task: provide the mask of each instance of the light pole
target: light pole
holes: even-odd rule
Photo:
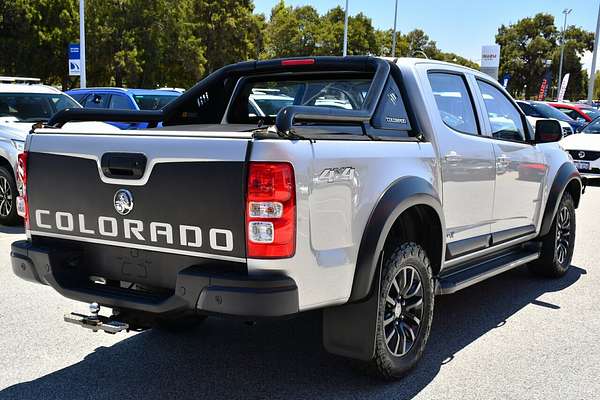
[[[562,79],[563,58],[564,56],[564,36],[567,24],[567,17],[572,11],[572,9],[564,9],[562,13],[565,15],[564,18],[564,23],[562,32],[561,37],[561,48],[560,59],[559,70],[558,83],[558,87],[561,87]]]
[[[587,100],[588,104],[592,104],[595,81],[595,77],[597,56],[598,46],[598,42],[600,38],[600,4],[599,7],[597,25],[595,35],[592,62],[589,82],[588,87],[588,95]]]
[[[80,0],[79,5],[80,27],[80,87],[85,89],[86,85],[86,64],[85,41],[85,0]]]
[[[343,56],[347,56],[348,38],[348,0],[346,0],[345,5],[345,12],[344,33],[344,37],[343,52]]]
[[[392,52],[391,57],[395,57],[396,48],[397,32],[396,28],[397,26],[397,16],[398,4],[398,0],[396,0],[395,3],[395,9],[394,20],[393,33],[392,48]]]

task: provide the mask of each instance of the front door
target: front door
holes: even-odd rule
[[[448,71],[441,72],[433,70],[427,73],[427,80],[431,86],[433,96],[439,112],[432,114],[438,149],[441,159],[443,208],[446,222],[447,248],[447,258],[452,258],[489,247],[490,242],[491,224],[494,195],[495,170],[493,145],[489,139],[481,135],[472,94],[469,89],[467,78],[463,73]]]
[[[492,139],[496,161],[496,182],[492,226],[493,242],[496,244],[534,232],[539,215],[542,197],[543,183],[546,177],[547,167],[543,153],[534,145],[527,143],[528,133],[524,116],[513,102],[496,85],[478,78],[477,85],[480,91],[487,117],[484,121]]]

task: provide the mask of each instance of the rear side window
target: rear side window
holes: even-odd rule
[[[429,79],[439,112],[444,123],[451,128],[459,132],[474,135],[479,134],[472,99],[468,91],[464,77],[460,75],[438,72],[429,74]]]
[[[518,141],[525,141],[525,132],[521,115],[516,108],[500,90],[488,83],[478,80],[478,84],[484,101],[492,131],[492,135],[495,139]]]
[[[101,109],[106,108],[108,107],[108,103],[109,95],[101,94],[92,94],[86,98],[85,103],[82,105],[86,108],[92,108]]]

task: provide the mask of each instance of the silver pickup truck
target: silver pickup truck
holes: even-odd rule
[[[569,269],[575,241],[575,214],[582,192],[582,181],[568,155],[556,143],[563,135],[557,121],[539,120],[534,130],[508,93],[487,75],[464,67],[422,59],[382,59],[370,57],[322,57],[239,63],[219,69],[161,110],[144,112],[73,109],[62,111],[28,137],[17,171],[24,189],[17,204],[26,221],[27,240],[12,244],[12,268],[22,279],[49,285],[63,296],[92,304],[90,314],[66,314],[64,319],[87,328],[114,333],[126,329],[187,327],[209,316],[232,316],[247,320],[289,316],[311,309],[322,309],[324,347],[332,353],[364,361],[386,379],[398,378],[411,369],[423,354],[431,328],[435,296],[450,294],[522,264],[538,275],[559,278]],[[99,121],[149,122],[150,129],[114,134],[88,132],[66,133],[59,128],[66,122]],[[112,315],[100,315],[100,307],[112,308]]]

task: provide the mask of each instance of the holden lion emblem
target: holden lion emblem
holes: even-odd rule
[[[117,212],[122,215],[126,215],[130,213],[133,208],[133,197],[130,191],[124,189],[120,189],[115,193],[114,198],[114,207]]]
[[[583,151],[579,151],[578,153],[578,157],[581,159],[584,159],[586,155],[587,154]]]

